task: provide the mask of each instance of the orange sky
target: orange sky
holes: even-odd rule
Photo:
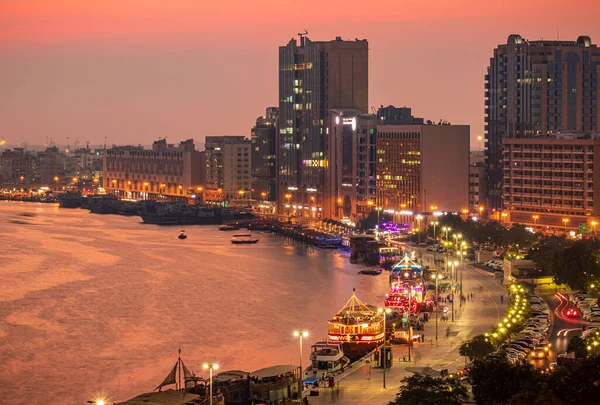
[[[167,136],[174,141],[190,137],[200,140],[204,135],[227,134],[248,135],[255,119],[269,105],[277,105],[277,48],[306,27],[314,40],[332,39],[339,35],[346,39],[367,38],[370,44],[370,105],[390,104],[412,106],[415,114],[433,120],[446,119],[454,123],[471,124],[474,137],[483,130],[483,76],[494,46],[504,41],[512,33],[519,33],[529,39],[548,38],[575,39],[579,35],[589,35],[595,43],[600,41],[600,2],[590,0],[558,1],[406,0],[381,0],[369,3],[362,0],[289,2],[278,0],[227,1],[183,0],[0,0],[0,119],[4,129],[0,134],[9,143],[43,143],[47,136],[62,144],[68,136],[99,143],[107,136],[110,143],[148,143],[160,136]]]

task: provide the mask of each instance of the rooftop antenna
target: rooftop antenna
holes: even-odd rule
[[[69,152],[69,138],[68,136],[66,137],[67,141],[66,153],[68,154]]]
[[[308,32],[305,28],[303,33],[298,33],[299,37],[300,37],[301,47],[304,47],[305,43],[305,38],[308,34]]]
[[[107,136],[105,136],[104,149],[105,150],[106,150],[106,146]]]

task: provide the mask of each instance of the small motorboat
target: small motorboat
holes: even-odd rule
[[[187,237],[187,236],[183,230],[182,230],[179,235],[178,238],[183,240],[184,239],[188,238]]]
[[[376,269],[364,269],[358,272],[358,274],[369,275],[374,275],[372,276],[379,275],[382,273],[382,269],[380,268]]]
[[[232,231],[241,229],[238,226],[229,224],[225,224],[220,226],[219,225],[219,230],[222,231]]]
[[[251,234],[244,234],[242,235],[234,235],[234,236],[231,241],[232,244],[254,244],[258,242],[259,240],[258,238],[254,238]]]

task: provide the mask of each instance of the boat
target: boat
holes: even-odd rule
[[[359,271],[358,274],[367,275],[379,275],[383,272],[382,271],[379,267],[378,269],[364,269]]]
[[[186,239],[187,237],[187,236],[183,230],[182,230],[178,236],[179,239]]]
[[[60,208],[77,208],[81,207],[82,199],[82,195],[79,193],[67,193],[63,194],[59,194],[57,198]]]
[[[310,358],[311,364],[306,371],[310,373],[311,372],[317,377],[321,377],[321,373],[330,373],[340,371],[350,363],[350,360],[345,355],[341,344],[337,343],[318,342],[311,346]]]
[[[237,230],[241,229],[238,226],[229,224],[225,224],[220,226],[219,225],[219,230],[222,231],[230,231]]]
[[[234,244],[254,244],[258,242],[260,240],[257,238],[253,238],[252,235],[248,234],[242,234],[238,235],[234,235],[234,236],[231,241]]]
[[[160,203],[148,204],[145,206],[140,214],[144,223],[160,225],[175,225],[179,224],[196,225],[218,225],[232,221],[242,222],[246,220],[249,221],[255,217],[252,213],[239,211],[233,209],[218,207],[207,207],[197,206],[179,203]]]
[[[379,265],[383,268],[387,270],[391,270],[394,265],[402,259],[402,255],[400,249],[397,247],[380,247],[379,250]]]
[[[358,299],[353,291],[352,296],[337,314],[328,322],[328,340],[333,343],[340,343],[346,356],[352,361],[357,360],[377,348],[384,340],[384,319],[382,313],[378,312],[377,308],[366,304]]]

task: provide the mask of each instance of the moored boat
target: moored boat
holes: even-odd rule
[[[330,373],[340,371],[350,363],[350,361],[345,355],[341,344],[324,342],[316,342],[311,348],[310,358],[311,364],[307,370],[320,378],[321,373]]]
[[[369,275],[380,275],[382,272],[383,271],[379,268],[375,268],[377,269],[364,269],[359,271],[358,274]]]
[[[254,244],[258,242],[259,240],[258,238],[254,238],[251,234],[241,234],[239,235],[233,235],[235,236],[231,239],[232,244]]]
[[[328,340],[333,343],[340,343],[346,356],[353,362],[378,347],[384,341],[384,322],[383,315],[377,311],[377,308],[366,304],[358,299],[353,291],[352,296],[344,306],[332,319],[328,321]]]
[[[219,225],[219,230],[222,231],[230,231],[237,230],[241,229],[238,226],[230,224],[225,224],[220,226]]]

